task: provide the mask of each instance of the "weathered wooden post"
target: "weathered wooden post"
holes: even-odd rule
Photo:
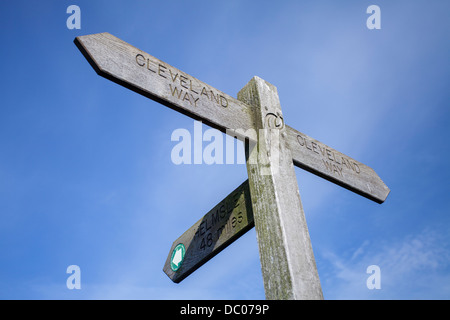
[[[255,76],[238,94],[238,99],[254,107],[254,121],[258,134],[258,143],[247,154],[247,166],[254,217],[260,255],[266,298],[271,299],[323,299],[320,283],[305,217],[301,202],[291,151],[287,143],[287,135],[276,87]]]

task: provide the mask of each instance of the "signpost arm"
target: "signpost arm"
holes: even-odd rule
[[[298,188],[291,152],[286,139],[287,132],[281,112],[281,108],[276,87],[255,76],[238,94],[238,99],[254,107],[254,122],[258,131],[258,143],[251,150],[247,150],[247,167],[254,218],[258,241],[266,299],[323,299],[322,291]]]

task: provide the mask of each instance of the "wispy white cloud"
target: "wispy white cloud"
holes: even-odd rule
[[[447,245],[449,236],[442,230],[427,228],[417,234],[409,235],[394,243],[374,243],[364,242],[350,254],[349,260],[330,251],[322,253],[324,258],[330,262],[331,269],[324,273],[322,277],[322,282],[324,289],[325,297],[329,299],[448,299],[450,295],[450,277],[447,272],[450,266],[450,254]],[[366,273],[367,267],[371,265],[378,265],[381,270],[381,290],[369,290],[366,285],[366,280],[371,275]]]

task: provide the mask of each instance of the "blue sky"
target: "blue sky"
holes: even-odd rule
[[[173,284],[161,270],[173,241],[248,177],[244,165],[176,165],[171,162],[172,132],[180,127],[193,131],[193,120],[97,75],[72,42],[76,36],[102,32],[110,33],[226,93],[233,96],[255,75],[277,86],[286,124],[372,167],[392,191],[381,206],[296,167],[296,173],[325,299],[450,299],[449,137],[450,129],[449,1],[437,1],[77,1],[2,1],[0,5],[1,37],[0,178],[0,299],[264,299],[264,292],[254,228],[179,284]],[[73,3],[81,8],[81,30],[68,30],[66,8]],[[381,8],[381,30],[368,30],[366,8],[373,3]],[[366,268],[377,264],[381,271],[381,290],[368,290]],[[81,290],[66,288],[68,265],[78,265],[81,270]]]

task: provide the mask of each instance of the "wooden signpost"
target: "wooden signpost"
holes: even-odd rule
[[[77,37],[74,42],[98,74],[166,106],[241,140],[249,141],[252,147],[247,149],[247,168],[249,179],[235,190],[174,242],[164,266],[164,272],[175,282],[179,282],[251,228],[256,226],[265,290],[267,299],[323,299],[322,292],[299,193],[293,164],[378,203],[384,202],[389,193],[389,189],[371,168],[286,125],[283,118],[276,88],[262,79],[255,77],[238,93],[238,100],[107,33],[102,33]]]

